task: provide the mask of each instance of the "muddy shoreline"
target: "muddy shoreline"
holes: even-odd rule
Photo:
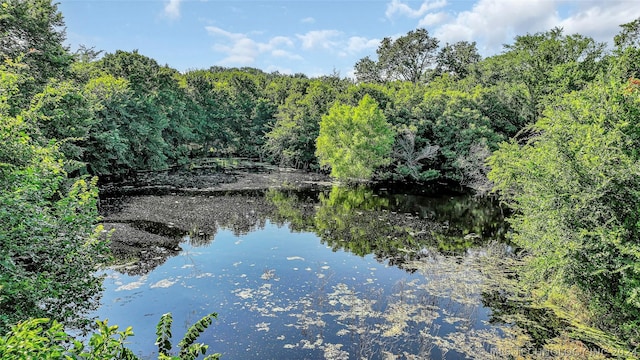
[[[245,191],[250,190],[264,190],[272,188],[291,188],[300,189],[328,187],[336,183],[328,175],[308,172],[286,168],[258,168],[260,169],[229,171],[197,171],[159,172],[139,173],[135,180],[116,182],[101,184],[100,189],[101,197],[127,196],[134,195],[160,195],[169,194],[192,195],[211,195]]]
[[[109,236],[111,249],[116,261],[113,266],[130,275],[147,273],[181,250],[180,244],[187,235],[193,243],[206,243],[212,240],[220,224],[230,224],[237,235],[248,232],[261,222],[265,215],[276,211],[261,195],[269,189],[283,189],[299,191],[324,189],[334,184],[329,176],[290,169],[262,169],[252,171],[160,172],[139,174],[135,181],[102,184],[100,188],[100,211],[103,218],[104,236]],[[216,202],[207,201],[209,197],[216,197]]]

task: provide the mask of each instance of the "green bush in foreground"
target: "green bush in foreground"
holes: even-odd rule
[[[0,359],[59,359],[72,360],[76,359],[99,360],[115,359],[124,360],[134,360],[139,358],[126,346],[126,338],[134,335],[131,326],[122,331],[118,331],[118,325],[108,326],[108,320],[97,321],[98,331],[91,336],[87,345],[73,338],[64,331],[62,324],[56,321],[44,318],[26,320],[13,326],[7,334],[0,338]],[[158,337],[156,341],[159,351],[158,360],[195,360],[200,354],[204,356],[209,346],[199,343],[195,343],[200,334],[212,324],[212,320],[218,316],[215,312],[207,315],[190,327],[183,338],[178,344],[180,350],[177,356],[171,356],[169,352],[171,348],[171,326],[172,320],[171,313],[163,314],[157,326],[157,333]],[[210,360],[219,359],[220,354],[212,354],[203,359]]]

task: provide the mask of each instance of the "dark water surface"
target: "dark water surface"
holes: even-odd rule
[[[94,315],[124,327],[132,324],[136,335],[130,339],[130,348],[144,358],[156,358],[155,325],[163,313],[172,312],[174,343],[179,341],[189,325],[212,311],[220,316],[199,340],[210,346],[209,353],[221,352],[224,359],[366,359],[488,358],[503,329],[491,324],[491,310],[482,303],[487,277],[486,265],[494,263],[492,257],[506,257],[510,248],[501,241],[506,229],[500,209],[493,204],[468,196],[399,194],[384,190],[335,188],[317,192],[277,190],[210,196],[142,196],[125,199],[119,207],[106,216],[105,222],[119,225],[114,240],[129,245],[127,252],[121,254],[121,265],[105,271],[105,290],[101,306]],[[145,238],[166,240],[168,251],[144,242]],[[134,240],[143,242],[135,247]]]

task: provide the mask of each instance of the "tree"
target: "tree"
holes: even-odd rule
[[[623,49],[629,47],[633,47],[637,48],[640,47],[640,18],[634,19],[634,21],[620,25],[622,29],[621,32],[614,37],[614,43],[616,47]]]
[[[424,120],[418,130],[417,135],[422,139],[422,143],[434,144],[439,146],[438,167],[434,166],[435,170],[440,170],[442,176],[451,180],[458,181],[462,180],[463,174],[460,167],[461,163],[456,160],[469,157],[469,152],[473,145],[479,142],[483,142],[493,151],[505,137],[493,128],[491,118],[484,114],[482,108],[475,97],[471,94],[459,91],[450,90],[444,91],[435,89],[426,93],[422,102],[416,111],[417,115]]]
[[[508,73],[507,81],[523,84],[527,90],[528,100],[528,106],[533,117],[530,122],[534,122],[542,113],[544,107],[548,101],[569,92],[582,89],[599,74],[605,44],[596,42],[591,38],[577,34],[564,36],[562,28],[555,28],[545,32],[516,36],[514,44],[505,45],[507,52],[503,58],[505,68]]]
[[[83,157],[91,173],[97,175],[122,175],[135,167],[135,160],[130,144],[131,133],[127,133],[127,125],[135,121],[132,117],[133,95],[127,80],[109,75],[105,75],[91,80],[84,86],[83,92],[89,102],[94,123],[88,137],[83,144],[86,150]]]
[[[437,155],[440,147],[436,145],[425,145],[422,149],[418,149],[415,144],[416,130],[405,126],[399,133],[395,143],[393,155],[398,160],[397,171],[402,175],[410,178],[414,180],[429,180],[438,175],[437,171],[433,171],[421,172],[422,168],[421,161],[434,159]]]
[[[356,62],[355,67],[354,65],[355,76],[358,82],[363,83],[382,83],[383,81],[381,71],[377,62],[373,60],[368,56],[363,58]]]
[[[369,95],[365,95],[356,107],[336,103],[322,119],[318,138],[316,155],[318,156],[321,165],[331,167],[331,176],[341,179],[351,179],[366,180],[370,179],[375,169],[380,166],[390,164],[389,155],[393,144],[394,132],[376,103]]]
[[[72,171],[86,168],[82,162],[85,149],[83,145],[89,135],[93,121],[88,102],[76,84],[71,81],[60,81],[53,79],[46,85],[42,91],[34,96],[31,102],[31,108],[21,114],[32,123],[33,129],[38,129],[40,134],[36,135],[42,143],[56,140],[68,163],[66,169]]]
[[[632,22],[620,25],[622,29],[614,38],[614,43],[616,47],[614,53],[616,56],[615,64],[623,80],[640,77],[640,17]]]
[[[479,62],[482,59],[477,50],[476,43],[474,42],[461,41],[453,44],[447,44],[439,52],[436,59],[437,65],[435,71],[437,75],[445,74],[449,74],[456,79],[461,79],[465,77],[469,74],[471,66]]]
[[[97,62],[99,68],[113,77],[128,80],[127,85],[130,93],[124,102],[113,104],[120,112],[121,118],[128,118],[118,130],[120,134],[129,143],[129,151],[133,155],[128,162],[129,170],[158,170],[165,169],[172,165],[183,165],[188,161],[189,145],[195,138],[194,129],[202,114],[193,104],[184,86],[180,84],[180,75],[176,70],[163,66],[159,66],[156,61],[140,54],[136,51],[132,52],[117,51],[113,54],[107,54]],[[104,72],[97,77],[103,78]]]
[[[72,61],[72,57],[63,45],[65,39],[64,24],[62,14],[57,10],[57,5],[49,0],[9,0],[1,2],[0,11],[0,61],[17,60],[26,65],[33,82],[25,82],[21,87],[26,99],[38,92],[47,82],[51,78],[62,78],[67,72]]]
[[[384,38],[376,51],[378,56],[378,61],[375,62],[367,57],[357,62],[355,66],[355,70],[358,81],[366,82],[369,81],[385,81],[402,80],[417,83],[426,80],[428,71],[432,68],[435,63],[439,41],[435,38],[430,36],[426,29],[419,29],[410,31],[406,35],[394,40],[388,37]]]
[[[107,261],[108,249],[104,240],[99,239],[99,227],[94,233],[94,226],[98,218],[97,209],[97,179],[69,178],[63,167],[64,157],[54,142],[42,142],[32,136],[33,124],[28,123],[23,116],[11,116],[6,110],[7,93],[12,93],[18,77],[0,66],[0,163],[0,278],[0,329],[4,330],[9,325],[31,317],[49,317],[69,324],[94,308],[101,289],[102,279],[94,274],[99,265]]]
[[[639,81],[634,79],[626,84],[613,79],[603,79],[592,84],[584,90],[565,95],[546,110],[543,117],[531,129],[535,136],[524,144],[513,141],[502,144],[500,148],[489,160],[491,170],[489,176],[502,198],[516,211],[510,220],[513,230],[513,241],[528,251],[531,260],[527,278],[539,284],[577,284],[583,291],[598,319],[599,326],[636,344],[640,341],[640,227],[640,157],[637,150],[640,146],[638,127],[640,123],[640,100]]]
[[[336,94],[339,90],[319,80],[312,80],[309,85],[305,94],[293,93],[286,99],[285,104],[279,106],[275,115],[276,119],[272,129],[266,135],[265,152],[282,165],[290,166],[307,169],[318,165],[315,154],[320,122],[322,117],[328,110],[331,105],[335,100]]]

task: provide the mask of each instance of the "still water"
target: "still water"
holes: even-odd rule
[[[188,326],[213,311],[220,315],[198,341],[209,345],[208,353],[219,352],[226,359],[447,359],[488,358],[503,329],[491,323],[491,311],[484,298],[487,280],[486,267],[495,263],[492,258],[508,256],[509,247],[500,241],[506,230],[500,209],[489,203],[469,196],[397,194],[384,189],[334,188],[321,191],[272,190],[260,192],[190,196],[169,195],[126,198],[105,217],[105,223],[115,228],[114,242],[122,242],[126,249],[119,253],[121,264],[105,271],[104,293],[101,306],[93,315],[123,327],[133,325],[135,336],[130,338],[130,348],[143,358],[156,358],[155,325],[163,313],[172,312],[174,344],[181,339]]]

